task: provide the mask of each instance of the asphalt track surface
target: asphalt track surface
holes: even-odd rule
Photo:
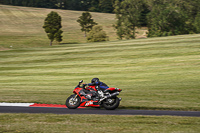
[[[1,106],[0,109],[0,113],[44,113],[63,114],[89,114],[108,115],[149,115],[162,116],[166,115],[173,116],[183,116],[196,117],[200,117],[200,111],[164,111],[146,110],[128,110],[124,109],[108,110],[97,108],[82,108],[74,109],[60,108],[42,107],[25,107],[7,106]]]

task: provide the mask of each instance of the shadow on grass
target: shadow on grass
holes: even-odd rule
[[[60,45],[64,45],[71,44],[80,44],[77,42],[69,42],[67,43],[60,43]]]

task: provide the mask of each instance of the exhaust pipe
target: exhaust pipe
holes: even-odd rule
[[[108,96],[105,97],[108,98],[118,95],[119,95],[119,92],[114,92],[116,93],[113,93]]]
[[[100,102],[104,100],[104,99],[109,98],[114,96],[119,95],[119,92],[116,92],[111,94],[108,96],[103,97],[105,98],[100,99],[99,103]]]

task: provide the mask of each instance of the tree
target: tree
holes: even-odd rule
[[[107,34],[106,36],[105,30],[104,32],[102,26],[98,25],[95,25],[89,33],[88,37],[87,38],[88,42],[95,42],[108,41],[109,40]]]
[[[57,42],[61,42],[62,40],[62,35],[60,35],[64,32],[61,30],[57,30],[59,31],[55,34],[55,38]]]
[[[117,30],[117,34],[119,39],[122,39],[124,37],[127,39],[135,38],[135,31],[136,27],[140,27],[141,12],[143,11],[143,1],[139,0],[125,0],[121,2],[118,0],[116,0],[115,5],[114,4],[115,9],[114,12],[116,13],[116,17],[117,21],[115,25],[114,26]]]
[[[44,22],[44,26],[42,27],[44,28],[46,33],[47,33],[47,35],[50,40],[50,46],[51,46],[53,41],[56,39],[56,41],[61,42],[62,40],[62,36],[60,35],[64,32],[60,29],[62,28],[61,23],[61,16],[59,16],[57,12],[51,11],[47,16]]]
[[[99,6],[99,0],[91,0],[91,5],[89,9],[88,10],[92,12],[99,12],[100,11]]]
[[[113,0],[99,0],[99,7],[101,12],[110,13],[114,12],[113,11]]]
[[[92,18],[92,15],[88,12],[84,12],[83,11],[82,16],[81,15],[77,21],[79,23],[80,23],[81,28],[82,26],[81,31],[85,32],[85,38],[86,36],[86,32],[89,32],[95,24],[96,25],[98,24],[95,22],[94,21]]]
[[[163,36],[176,35],[185,34],[189,33],[189,29],[187,28],[186,21],[188,20],[187,18],[187,14],[186,14],[178,7],[170,3],[160,1],[160,3],[155,3],[152,7],[152,9],[148,16],[148,37]]]
[[[200,33],[200,12],[196,15],[194,25],[196,33]]]

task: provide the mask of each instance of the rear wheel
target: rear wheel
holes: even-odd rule
[[[67,98],[66,102],[66,106],[70,109],[75,109],[80,106],[81,100],[81,98],[77,95],[71,95],[71,96]]]
[[[103,103],[103,107],[108,110],[113,110],[117,108],[119,106],[120,102],[119,98],[117,97],[113,97],[115,98],[110,98],[105,100]]]

